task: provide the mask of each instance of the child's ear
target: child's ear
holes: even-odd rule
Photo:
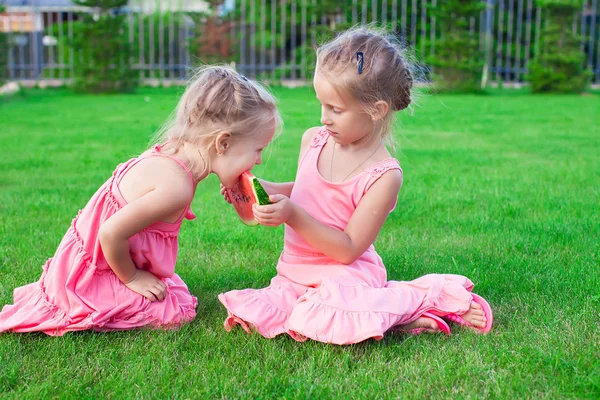
[[[218,156],[220,156],[224,154],[231,145],[232,137],[231,133],[227,131],[222,131],[217,134],[217,136],[215,140],[215,149]]]
[[[389,110],[389,106],[387,102],[380,100],[375,103],[375,111],[373,115],[372,116],[372,120],[374,121],[378,121],[384,118],[387,114]]]

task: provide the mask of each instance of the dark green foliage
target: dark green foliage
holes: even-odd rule
[[[118,14],[119,8],[127,5],[127,0],[75,0],[77,4],[95,8],[94,14],[86,13],[81,15],[82,23],[77,25],[72,44],[75,53],[74,62],[74,89],[81,92],[98,93],[132,92],[136,84],[135,73],[132,69],[131,51],[130,46],[125,34],[125,14]]]
[[[479,48],[478,38],[470,33],[470,17],[478,17],[485,4],[478,0],[463,1],[459,0],[449,0],[438,3],[436,7],[429,6],[428,11],[435,16],[438,23],[438,32],[440,37],[435,39],[434,48],[434,55],[428,57],[427,62],[434,70],[433,78],[439,91],[463,92],[475,92],[480,91],[481,77],[484,61],[484,57]]]
[[[543,8],[545,22],[541,37],[540,51],[529,64],[528,80],[531,85],[532,92],[537,93],[549,92],[554,93],[580,93],[586,89],[592,74],[585,66],[585,55],[580,48],[580,37],[572,32],[572,22],[576,15],[582,8],[582,0],[541,0],[536,3]]]

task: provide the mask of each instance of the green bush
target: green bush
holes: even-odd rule
[[[545,23],[541,36],[540,50],[528,65],[528,78],[533,93],[580,93],[586,89],[592,75],[585,65],[585,55],[580,49],[580,37],[572,32],[572,22],[576,15],[582,8],[582,0],[538,0],[537,4],[541,6],[545,14],[544,19]]]
[[[125,35],[125,15],[117,13],[118,9],[127,4],[127,0],[74,0],[77,4],[94,8],[94,12],[81,14],[82,23],[77,25],[72,44],[75,53],[74,62],[74,89],[77,91],[95,93],[132,92],[136,84],[136,73],[132,70],[130,45]]]
[[[430,5],[428,11],[435,17],[438,22],[437,34],[439,35],[434,44],[434,55],[427,57],[427,63],[434,68],[432,76],[439,91],[446,92],[481,92],[481,78],[484,62],[484,56],[479,49],[479,44],[476,36],[470,33],[470,17],[478,17],[486,4],[478,0],[463,1],[459,0],[446,0],[438,3],[436,7]]]

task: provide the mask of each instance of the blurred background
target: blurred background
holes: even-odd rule
[[[340,31],[358,24],[375,24],[386,28],[405,44],[417,77],[424,82],[435,81],[439,90],[476,91],[492,86],[520,86],[528,83],[534,91],[580,92],[590,85],[600,86],[600,9],[598,0],[474,0],[470,1],[410,0],[132,0],[0,0],[0,79],[26,86],[71,86],[78,90],[93,92],[130,91],[140,85],[165,86],[183,83],[196,64],[222,62],[234,64],[242,74],[276,84],[301,85],[310,80],[315,59],[314,48]]]

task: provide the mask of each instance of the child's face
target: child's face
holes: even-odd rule
[[[321,123],[325,125],[333,139],[338,143],[343,144],[352,144],[364,138],[373,133],[374,129],[374,123],[371,116],[365,112],[360,103],[349,96],[342,97],[335,88],[323,75],[319,74],[317,69],[314,79],[314,87],[317,99],[321,102]]]
[[[215,166],[214,171],[218,176],[221,182],[225,187],[230,188],[234,185],[241,174],[246,171],[251,170],[254,166],[262,163],[262,156],[263,150],[270,142],[274,137],[276,126],[274,121],[272,125],[255,134],[232,141],[229,147],[222,156],[217,157],[217,162]]]

